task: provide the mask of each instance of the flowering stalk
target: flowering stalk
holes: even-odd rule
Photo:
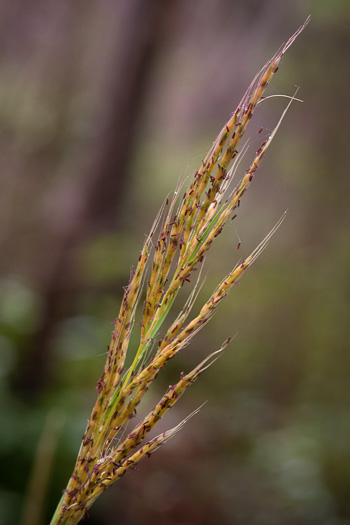
[[[179,203],[177,196],[181,189],[181,183],[170,202],[167,198],[158,214],[144,245],[123,297],[119,315],[116,319],[104,371],[97,385],[98,396],[84,435],[74,470],[50,524],[73,524],[80,521],[98,496],[128,470],[136,465],[143,457],[148,456],[177,431],[183,423],[142,444],[143,440],[170,407],[174,405],[185,391],[218,356],[228,344],[229,340],[218,350],[186,375],[182,374],[179,381],[169,389],[152,411],[123,438],[119,438],[129,421],[136,413],[136,408],[161,369],[178,353],[211,318],[218,304],[229,292],[233,285],[252,264],[264,248],[283,218],[252,253],[226,276],[203,306],[197,316],[188,321],[195,296],[194,290],[175,320],[158,343],[158,347],[154,351],[154,341],[180,289],[200,266],[206,254],[247,191],[278,128],[285,112],[270,137],[262,143],[240,182],[233,190],[229,188],[244,149],[238,150],[247,126],[271,79],[277,71],[282,56],[307,24],[307,20],[256,76],[229,121],[225,124]],[[131,366],[125,370],[125,361],[137,308],[143,288],[145,295],[140,322],[140,342]],[[146,283],[146,269],[153,251],[149,279]]]

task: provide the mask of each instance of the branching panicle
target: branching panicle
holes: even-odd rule
[[[284,215],[257,248],[226,275],[196,316],[189,320],[191,309],[198,293],[195,287],[173,323],[165,331],[154,351],[154,342],[182,286],[191,279],[193,272],[200,269],[205,256],[228,220],[237,217],[235,212],[251,183],[290,103],[269,138],[260,145],[254,159],[235,188],[230,190],[230,184],[246,149],[246,145],[241,146],[241,142],[258,103],[263,99],[266,88],[278,68],[282,56],[307,24],[308,19],[256,76],[229,120],[221,130],[181,200],[177,199],[183,184],[179,184],[172,199],[167,198],[156,218],[124,294],[119,314],[116,319],[105,367],[97,386],[98,396],[86,429],[73,473],[50,525],[77,523],[100,494],[128,470],[135,467],[142,458],[149,455],[181,428],[184,423],[142,444],[144,439],[167,411],[208,366],[216,360],[229,341],[190,372],[182,375],[177,383],[171,386],[149,414],[130,431],[125,429],[127,424],[135,415],[137,406],[160,371],[210,320],[219,303],[227,296],[234,284],[258,257],[283,220]],[[140,340],[131,366],[125,370],[125,361],[141,295],[144,289],[145,295],[141,317],[137,324],[141,326]]]

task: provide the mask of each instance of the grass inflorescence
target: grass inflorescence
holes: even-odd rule
[[[199,270],[206,254],[229,219],[233,218],[242,198],[250,186],[285,113],[268,139],[261,144],[253,161],[235,188],[231,184],[244,148],[241,143],[250,120],[270,81],[278,69],[281,58],[306,25],[306,21],[255,77],[230,119],[223,127],[181,199],[182,187],[180,183],[171,199],[165,199],[146,240],[123,297],[119,314],[116,319],[105,367],[97,386],[98,395],[84,434],[74,470],[50,524],[70,524],[79,522],[100,494],[144,457],[148,456],[180,429],[183,423],[145,442],[144,438],[156,425],[169,408],[175,404],[186,390],[220,354],[230,341],[225,341],[221,348],[210,355],[188,374],[182,374],[178,382],[172,385],[149,414],[130,431],[126,430],[126,424],[136,415],[136,408],[162,368],[182,349],[211,318],[219,303],[226,297],[233,285],[252,264],[264,248],[283,218],[248,257],[238,263],[221,282],[200,310],[198,315],[189,320],[196,293],[194,289],[175,320],[159,341],[159,330],[167,316],[181,287],[190,280],[195,271]],[[126,368],[125,362],[140,298],[144,298],[140,322],[139,345],[130,366]]]

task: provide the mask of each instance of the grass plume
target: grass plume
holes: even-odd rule
[[[184,283],[190,281],[195,271],[199,270],[205,256],[227,221],[231,218],[251,184],[265,154],[273,139],[285,112],[268,139],[261,144],[253,161],[238,184],[233,189],[231,183],[243,150],[240,144],[257,105],[263,100],[266,88],[278,69],[281,58],[307,24],[308,19],[261,70],[254,79],[227,123],[223,127],[182,198],[178,197],[183,184],[179,185],[172,198],[164,201],[143,247],[123,297],[119,314],[116,319],[105,367],[97,386],[98,395],[84,434],[74,470],[50,524],[73,524],[80,521],[99,495],[144,457],[149,455],[181,428],[184,422],[142,444],[143,440],[167,411],[208,366],[213,363],[228,344],[229,340],[187,374],[182,374],[178,382],[170,387],[150,413],[121,439],[127,424],[136,414],[136,408],[162,368],[209,322],[219,303],[227,296],[233,285],[259,256],[282,221],[283,217],[253,252],[236,266],[220,283],[195,317],[190,316],[196,293],[194,288],[176,319],[166,331],[154,351],[154,341]],[[138,305],[143,295],[144,299],[140,321],[140,341],[131,365],[125,370],[125,362]]]

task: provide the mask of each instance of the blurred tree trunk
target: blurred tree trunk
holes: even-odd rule
[[[165,35],[164,29],[173,11],[173,2],[136,0],[125,3],[122,8],[123,24],[123,35],[118,35],[118,39],[114,63],[110,63],[110,69],[113,73],[106,96],[105,113],[99,135],[95,138],[93,160],[84,176],[83,185],[79,185],[76,196],[77,206],[52,246],[55,255],[48,257],[50,267],[46,277],[40,285],[44,307],[44,312],[40,326],[29,342],[25,342],[24,362],[19,363],[15,384],[16,388],[29,399],[35,399],[36,395],[49,383],[51,376],[50,363],[52,359],[51,343],[58,321],[66,316],[68,308],[73,311],[78,292],[78,279],[75,266],[75,257],[82,244],[92,232],[101,231],[117,227],[120,204],[127,188],[129,163],[137,138],[137,127],[139,123],[140,111],[147,95],[148,82],[161,40]],[[38,260],[45,261],[45,253]]]

